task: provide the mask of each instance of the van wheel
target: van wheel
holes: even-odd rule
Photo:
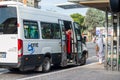
[[[50,59],[47,57],[45,57],[45,58],[42,65],[42,71],[44,72],[48,72],[50,70],[51,66]]]
[[[86,55],[83,55],[79,61],[80,66],[81,65],[85,65],[86,63]]]

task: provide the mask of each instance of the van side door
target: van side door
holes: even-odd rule
[[[62,20],[58,20],[59,24],[60,24],[61,34],[61,42],[60,43],[61,47],[62,59],[62,63],[61,61],[62,66],[66,66],[68,64],[63,64],[67,62],[67,58],[66,45],[66,35],[65,30],[64,21]]]
[[[73,30],[74,34],[74,42],[76,45],[77,59],[77,63],[79,63],[80,58],[81,60],[82,54],[82,41],[81,30],[79,24],[78,24],[74,22],[73,24],[74,24]]]

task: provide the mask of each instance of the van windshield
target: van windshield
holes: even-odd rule
[[[0,5],[0,35],[5,34],[17,34],[17,15],[16,8],[14,7],[1,7]]]

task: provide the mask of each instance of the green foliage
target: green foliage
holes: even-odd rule
[[[75,14],[71,14],[71,16],[74,21],[75,22],[76,22],[81,25],[83,25],[84,20],[84,16],[82,16],[82,15],[78,13],[73,13]]]
[[[88,27],[88,29],[90,29],[91,30],[96,28],[97,27],[102,27],[105,20],[105,12],[101,11],[97,9],[90,8],[90,10],[89,8],[86,14],[86,16],[84,20],[84,25]]]
[[[71,16],[74,21],[75,22],[76,22],[80,25],[82,33],[85,29],[86,29],[83,24],[84,20],[84,16],[82,16],[82,15],[78,13],[73,13],[75,14],[71,14]]]

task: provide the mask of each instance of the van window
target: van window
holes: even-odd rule
[[[38,24],[36,21],[23,21],[24,29],[24,35],[26,39],[39,39],[39,35]]]
[[[59,24],[55,23],[53,23],[41,22],[42,38],[45,39],[60,39],[60,28]]]
[[[17,12],[15,7],[0,7],[0,34],[17,34]]]
[[[77,36],[77,40],[81,40],[81,31],[80,26],[76,23],[74,23],[76,36]]]

